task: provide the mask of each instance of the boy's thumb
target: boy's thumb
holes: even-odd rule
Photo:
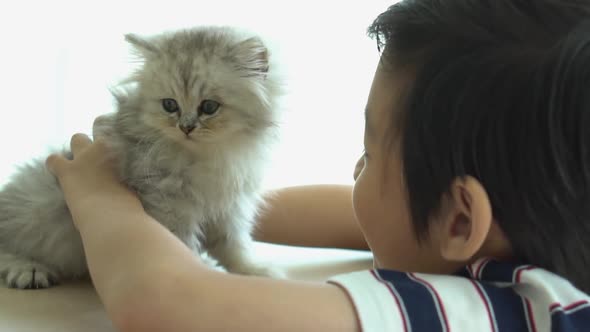
[[[64,157],[57,154],[51,154],[46,160],[45,164],[49,171],[56,176],[58,177],[65,165],[66,161]]]

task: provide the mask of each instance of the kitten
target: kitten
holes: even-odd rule
[[[243,37],[238,30],[227,27],[199,27],[145,38],[131,34],[125,37],[142,61],[140,68],[129,77],[115,93],[118,111],[95,122],[95,133],[105,136],[119,159],[119,178],[138,193],[146,211],[198,254],[207,253],[228,271],[234,273],[273,276],[280,275],[276,270],[253,261],[251,257],[251,232],[258,207],[262,203],[260,189],[268,149],[275,138],[280,87],[275,68],[270,65],[268,49],[258,37]],[[21,168],[0,192],[0,276],[10,288],[45,288],[63,280],[87,275],[87,266],[80,237],[73,224],[62,193],[55,178],[46,168],[42,158]]]

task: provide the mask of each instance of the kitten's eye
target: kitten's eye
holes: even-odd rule
[[[179,107],[177,102],[176,101],[176,100],[169,98],[165,98],[167,99],[162,99],[162,106],[166,112],[173,113],[179,111]]]
[[[200,111],[204,114],[209,115],[215,114],[220,106],[220,104],[219,103],[213,100],[204,100],[199,107]]]

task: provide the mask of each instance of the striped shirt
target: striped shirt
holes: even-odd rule
[[[434,275],[415,273],[405,273],[381,269],[356,272],[332,277],[328,281],[345,289],[354,303],[363,332],[406,331],[410,332],[465,331],[487,332],[522,331],[538,332],[547,331],[590,331],[590,296],[575,288],[571,283],[557,275],[533,266],[504,263],[489,259],[481,259],[454,275]]]

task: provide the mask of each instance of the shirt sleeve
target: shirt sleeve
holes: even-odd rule
[[[483,285],[473,280],[457,276],[430,275],[382,270],[369,270],[340,275],[331,278],[327,281],[344,289],[353,302],[362,331],[366,332],[401,331],[424,332],[473,331],[484,332],[527,330],[515,328],[521,326],[524,320],[522,299],[510,287],[500,288],[489,285]]]
[[[335,276],[327,281],[344,289],[353,303],[360,324],[363,332],[404,331],[405,331],[403,319],[399,306],[396,302],[395,297],[388,291],[387,287],[376,279],[373,271],[361,271]]]

